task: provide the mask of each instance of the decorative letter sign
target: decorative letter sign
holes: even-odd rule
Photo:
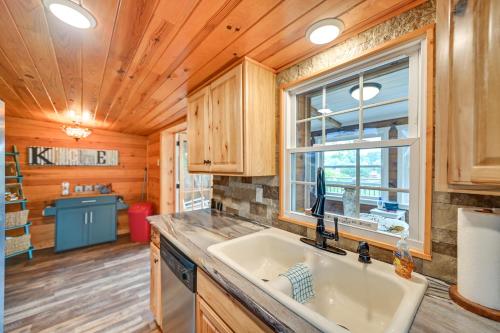
[[[119,155],[118,150],[104,150],[90,149],[68,148],[46,147],[28,147],[28,157],[29,165],[72,166],[117,166],[119,162]]]

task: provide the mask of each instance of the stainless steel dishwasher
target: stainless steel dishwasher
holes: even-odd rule
[[[164,237],[161,235],[160,248],[162,261],[161,265],[162,313],[162,329],[163,333],[173,332],[180,333],[195,333],[195,303],[196,281],[196,265],[176,247]]]

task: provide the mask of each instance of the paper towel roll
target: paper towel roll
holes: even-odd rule
[[[487,212],[483,209],[465,208],[458,208],[457,260],[457,282],[458,292],[464,297],[474,302],[493,309],[500,310],[500,209],[492,209],[491,212]]]

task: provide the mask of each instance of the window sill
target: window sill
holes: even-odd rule
[[[371,245],[382,249],[394,251],[396,248],[394,245],[376,240],[365,238],[352,234],[353,233],[340,232],[340,236],[349,239],[356,241],[365,241]],[[315,225],[313,223],[302,221],[285,216],[281,213],[277,218],[282,221],[287,222],[306,227],[310,229],[315,229]],[[426,253],[422,251],[410,249],[412,256],[426,260],[432,260],[432,256],[431,253]],[[334,231],[328,227],[326,229],[331,232]]]

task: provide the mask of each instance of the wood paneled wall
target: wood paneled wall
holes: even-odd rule
[[[147,137],[95,129],[89,137],[78,142],[65,135],[60,128],[60,124],[8,117],[6,121],[6,150],[10,150],[12,145],[16,145],[20,152],[21,168],[24,175],[24,189],[30,211],[30,219],[33,223],[32,232],[33,245],[38,249],[54,246],[54,217],[42,217],[42,209],[52,203],[54,199],[60,196],[61,188],[61,182],[69,180],[72,192],[76,184],[112,183],[113,189],[118,195],[122,195],[128,205],[140,200],[147,154]],[[43,146],[115,149],[119,150],[119,165],[115,167],[79,167],[31,166],[27,165],[26,152],[28,146]],[[119,215],[118,234],[128,233],[128,220],[126,211],[121,211]]]

